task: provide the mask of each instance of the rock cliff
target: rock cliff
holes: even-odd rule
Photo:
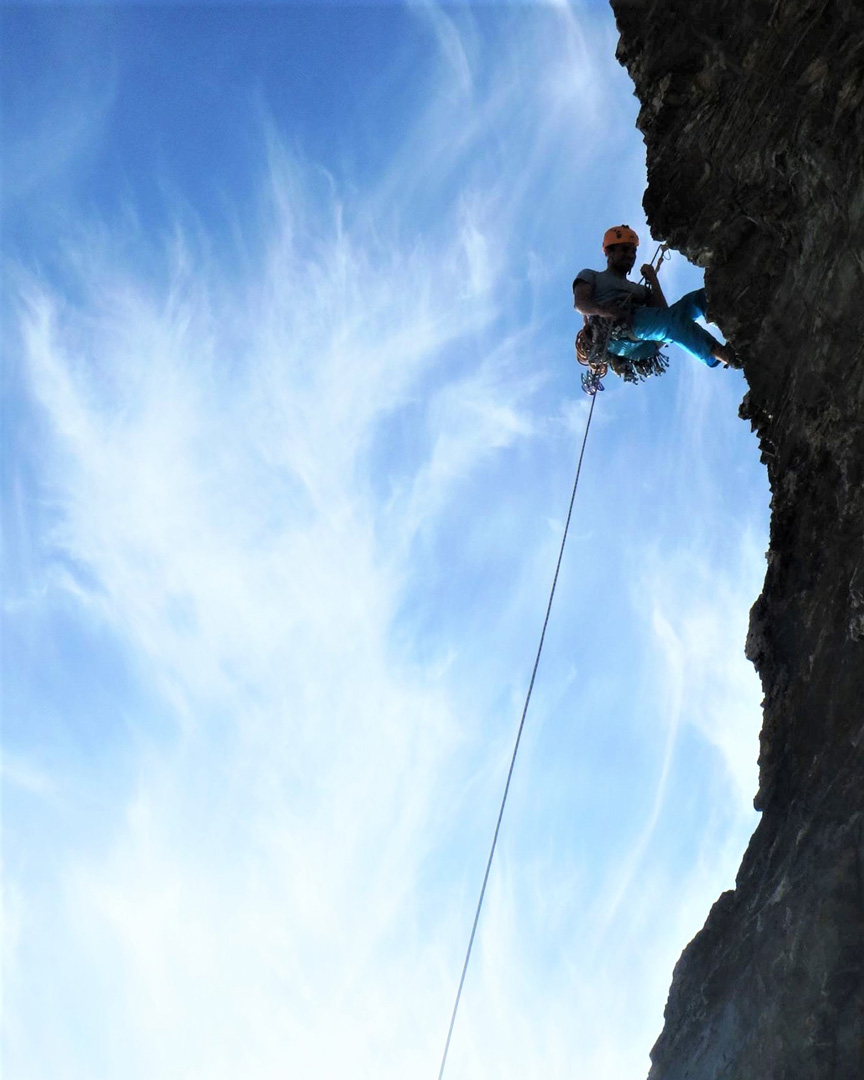
[[[749,388],[740,412],[757,430],[772,489],[771,539],[764,591],[753,607],[747,649],[763,680],[764,708],[757,807],[763,812],[732,891],[723,894],[676,966],[661,1035],[654,1048],[649,1080],[863,1080],[864,1063],[864,4],[851,0],[611,0],[621,34],[618,55],[634,80],[648,159],[647,217],[653,233],[705,268],[710,315],[742,355]]]

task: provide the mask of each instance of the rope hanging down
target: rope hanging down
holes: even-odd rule
[[[560,570],[581,472],[584,454],[596,400],[596,393],[593,393],[578,460],[577,468],[561,543],[539,643],[512,755],[477,906],[446,1039],[438,1080],[442,1080],[459,1005],[488,881],[517,755],[542,651]]]

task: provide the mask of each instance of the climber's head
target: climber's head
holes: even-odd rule
[[[638,248],[639,242],[638,235],[628,225],[620,225],[609,229],[605,232],[603,240],[603,250],[605,254],[610,247],[625,244]]]
[[[628,274],[635,263],[639,237],[627,224],[607,229],[603,239],[603,250],[607,257],[607,265],[609,269],[620,274]]]

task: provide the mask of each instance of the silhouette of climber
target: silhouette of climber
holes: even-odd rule
[[[667,304],[655,269],[648,263],[640,268],[647,285],[631,282],[627,277],[635,263],[639,237],[628,225],[607,229],[603,239],[603,250],[607,260],[607,269],[603,271],[587,269],[580,271],[573,283],[574,306],[581,314],[609,320],[613,326],[606,349],[613,355],[637,360],[655,355],[658,342],[674,342],[709,366],[740,367],[740,363],[730,345],[720,343],[706,330],[694,320],[706,312],[706,296],[704,288],[688,293],[671,306]]]

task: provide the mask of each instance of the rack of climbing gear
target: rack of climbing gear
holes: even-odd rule
[[[601,378],[608,372],[608,363],[597,355],[601,350],[605,350],[606,343],[605,336],[602,332],[604,326],[608,330],[610,325],[609,320],[599,319],[594,323],[589,323],[590,316],[585,316],[585,323],[578,333],[575,342],[575,346],[578,362],[583,365],[597,370]],[[594,333],[595,329],[602,333]]]
[[[575,342],[576,355],[579,363],[589,369],[581,375],[581,385],[584,392],[592,397],[604,388],[602,381],[609,369],[609,356],[607,348],[611,326],[609,320],[586,315],[582,329],[578,332]]]

